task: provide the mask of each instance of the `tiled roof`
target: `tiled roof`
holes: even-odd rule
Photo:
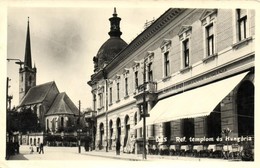
[[[54,81],[50,82],[43,84],[35,86],[31,88],[30,89],[24,97],[21,102],[19,106],[33,105],[34,104],[43,102],[47,95],[50,89],[55,86],[56,88],[56,85]]]
[[[46,116],[53,115],[69,114],[74,115],[78,115],[78,109],[75,105],[67,95],[65,92],[61,92],[56,98],[54,102],[49,110],[46,114]]]

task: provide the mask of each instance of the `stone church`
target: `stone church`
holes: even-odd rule
[[[31,110],[37,114],[37,122],[40,126],[41,132],[29,132],[27,136],[22,136],[21,143],[24,144],[33,144],[35,145],[44,141],[44,134],[45,136],[49,133],[53,135],[54,134],[60,134],[63,130],[72,125],[75,125],[75,122],[78,117],[79,111],[78,109],[65,92],[60,93],[56,84],[55,81],[45,83],[38,85],[36,85],[37,68],[32,66],[32,60],[31,47],[30,36],[29,21],[28,19],[26,42],[24,64],[19,70],[19,102],[18,111],[25,109],[31,108]]]

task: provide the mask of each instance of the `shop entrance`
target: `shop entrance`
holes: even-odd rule
[[[238,136],[254,136],[254,86],[251,81],[244,81],[240,86],[237,93],[237,107],[238,125]]]
[[[194,122],[194,118],[188,118],[181,120],[183,121],[182,124],[183,131],[181,132],[183,132],[183,136],[187,138],[185,139],[189,139],[190,137],[194,137],[195,133]]]
[[[100,141],[99,145],[101,145],[98,147],[102,148],[103,144],[103,140],[104,130],[104,126],[102,122],[100,125]]]
[[[216,138],[221,136],[221,107],[219,103],[216,108],[211,112],[209,116],[206,117],[207,129],[207,137],[213,137],[215,140]]]
[[[126,115],[125,120],[125,133],[124,144],[124,148],[127,144],[128,138],[131,136],[129,135],[130,131],[128,130],[130,130],[129,117],[130,116]]]
[[[109,148],[111,151],[112,147],[112,143],[113,131],[113,122],[114,121],[110,120],[109,125],[110,132],[109,141]]]
[[[117,123],[116,121],[117,129],[117,141],[118,139],[121,143],[121,122],[120,118],[117,118]]]

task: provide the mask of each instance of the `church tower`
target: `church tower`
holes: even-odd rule
[[[32,67],[31,47],[30,40],[30,35],[29,20],[29,16],[28,19],[27,30],[26,41],[25,50],[24,65],[19,70],[19,102],[21,103],[22,98],[23,98],[31,87],[36,86],[36,74],[37,70],[34,64],[34,67]]]

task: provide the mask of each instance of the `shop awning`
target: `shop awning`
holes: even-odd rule
[[[241,80],[245,77],[248,72],[246,72],[217,82],[185,92],[159,101],[151,111],[149,112],[150,116],[146,118],[146,125],[149,125],[159,123],[166,122],[179,119],[190,118],[205,116],[209,115],[219,103],[221,101],[232,91]],[[143,127],[143,120],[139,120],[141,121],[134,127],[135,129]]]

